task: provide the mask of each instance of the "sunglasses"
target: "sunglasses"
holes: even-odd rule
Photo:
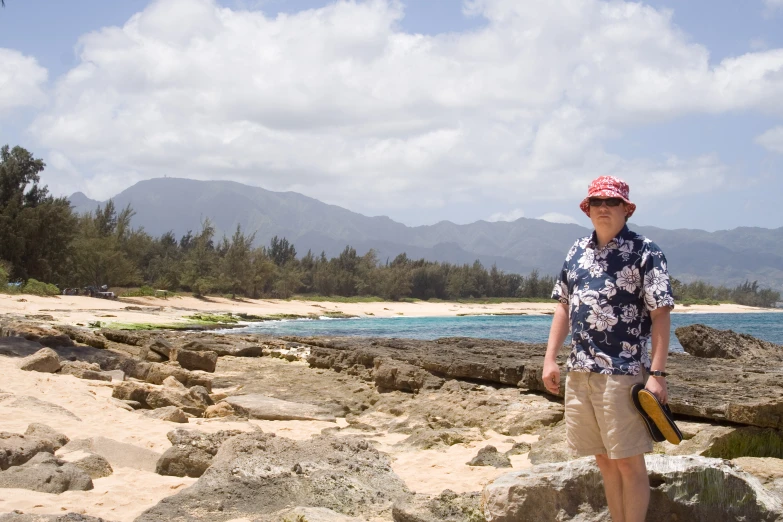
[[[599,207],[605,203],[609,207],[616,207],[623,203],[623,200],[619,198],[606,198],[608,199],[590,198],[589,203],[590,207]]]

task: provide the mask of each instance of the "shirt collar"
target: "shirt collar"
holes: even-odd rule
[[[607,246],[612,243],[616,243],[617,238],[621,238],[626,239],[632,235],[626,223],[618,233],[607,245]],[[597,249],[597,235],[595,229],[592,234],[588,243],[588,248]]]

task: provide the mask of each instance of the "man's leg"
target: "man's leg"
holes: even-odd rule
[[[626,522],[623,504],[623,488],[622,479],[616,461],[609,458],[605,453],[601,455],[595,455],[596,462],[600,470],[602,475],[607,503],[612,518],[612,522]]]
[[[605,454],[595,456],[597,464],[602,473],[607,501],[613,522],[644,522],[646,517],[650,497],[649,482],[643,454],[621,459],[611,459]]]

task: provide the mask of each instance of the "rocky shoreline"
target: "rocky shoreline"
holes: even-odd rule
[[[188,486],[166,495],[133,518],[124,515],[103,520],[280,520],[393,520],[398,521],[609,520],[593,459],[572,460],[564,441],[562,396],[547,394],[540,379],[545,346],[483,339],[450,338],[426,341],[400,339],[281,337],[173,331],[133,332],[59,325],[40,320],[8,317],[0,323],[0,361],[14,361],[8,370],[46,375],[51,379],[79,379],[99,386],[108,409],[168,432],[168,448],[158,452],[107,437],[70,438],[61,431],[77,421],[32,423],[26,432],[0,432],[0,489],[29,490],[48,495],[81,494],[129,469],[164,477],[180,477]],[[780,386],[782,347],[744,336],[696,325],[676,331],[687,354],[670,354],[670,403],[687,438],[681,445],[659,444],[648,458],[656,507],[647,520],[783,520],[783,390]],[[0,412],[58,411],[64,407],[6,389],[0,392]],[[95,520],[96,511],[49,516],[38,509],[0,515],[0,521]],[[274,426],[299,422],[325,426],[309,437],[293,439]],[[448,478],[463,472],[462,482]]]

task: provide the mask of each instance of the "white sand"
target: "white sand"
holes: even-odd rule
[[[550,314],[554,311],[555,303],[525,303],[469,304],[442,302],[391,302],[347,303],[274,300],[230,299],[215,297],[204,300],[188,296],[171,297],[167,299],[155,298],[124,298],[117,300],[106,300],[80,296],[43,297],[24,295],[0,295],[0,313],[27,315],[48,314],[58,323],[86,325],[97,320],[104,324],[119,323],[138,323],[167,324],[188,322],[184,317],[197,313],[246,313],[256,315],[293,314],[305,316],[312,313],[337,312],[363,317],[452,317],[460,315],[503,314],[520,314],[535,315]],[[679,306],[675,308],[675,313],[781,313],[783,309],[766,309],[727,304],[711,306],[705,305]],[[142,310],[125,310],[129,306],[139,306]]]

